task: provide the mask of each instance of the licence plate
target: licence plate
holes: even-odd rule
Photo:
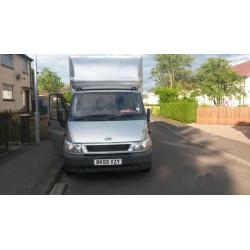
[[[94,161],[94,165],[97,166],[113,165],[122,165],[122,159],[95,159]]]

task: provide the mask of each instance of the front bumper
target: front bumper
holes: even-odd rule
[[[152,150],[141,152],[136,152],[124,154],[109,154],[87,155],[73,155],[63,152],[64,167],[67,171],[72,172],[78,173],[93,172],[112,172],[119,171],[140,170],[147,169],[151,167],[151,162]],[[94,166],[94,159],[122,159],[122,165],[116,166]]]

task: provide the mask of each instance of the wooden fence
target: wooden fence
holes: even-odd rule
[[[226,107],[220,106],[222,107],[198,107],[197,110],[197,116],[196,123],[199,124],[223,125],[250,125],[250,107]]]
[[[29,128],[29,124],[23,115],[21,111],[16,112],[6,111],[0,113],[0,155],[5,152],[9,151],[9,144],[12,143],[22,143],[29,142],[30,137]]]

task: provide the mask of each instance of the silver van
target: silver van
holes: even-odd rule
[[[49,98],[49,133],[53,147],[60,152],[64,161],[64,168],[66,172],[71,172],[82,173],[86,172],[136,170],[150,170],[151,166],[152,144],[150,135],[151,131],[149,126],[150,114],[149,110],[145,111],[143,104],[141,95],[142,91],[142,57],[138,56],[75,56],[69,58],[70,76],[70,81],[72,93],[72,99],[70,105],[66,104],[62,94],[51,94]]]

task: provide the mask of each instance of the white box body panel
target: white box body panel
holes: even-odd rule
[[[72,90],[74,91],[78,89],[86,90],[89,89],[129,89],[133,88],[133,87],[142,92],[143,73],[142,70],[142,57],[140,56],[121,55],[105,56],[85,55],[87,56],[73,56],[69,58],[70,76],[70,82]]]

